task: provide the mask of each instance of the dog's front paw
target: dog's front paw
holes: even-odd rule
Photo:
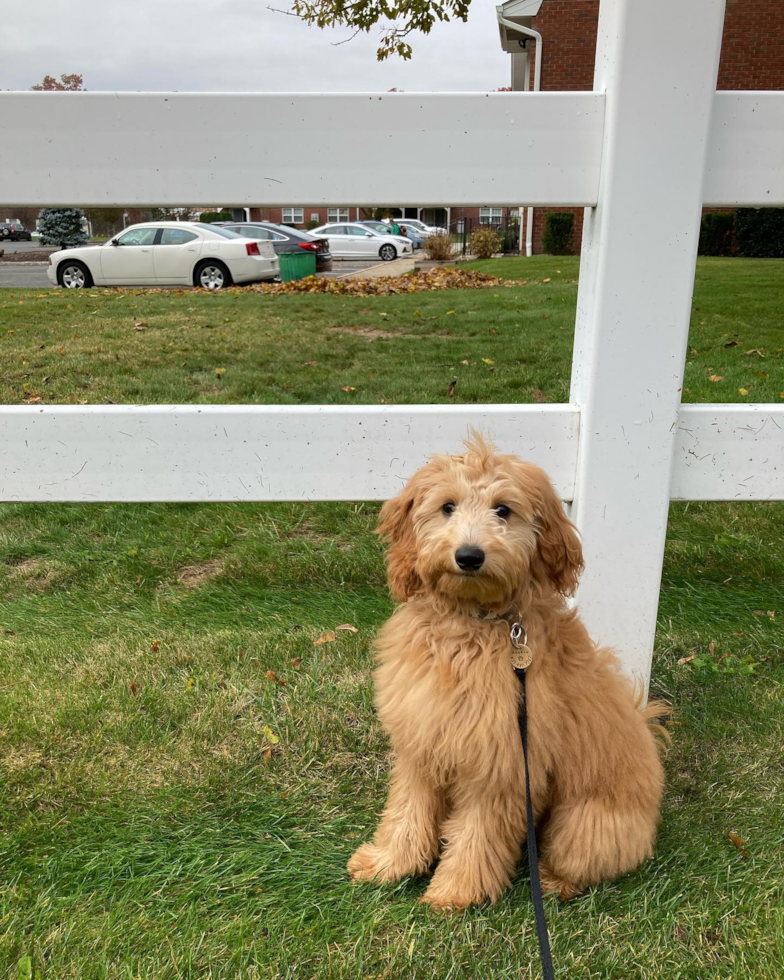
[[[347,866],[350,878],[356,882],[360,882],[374,880],[379,883],[396,881],[404,875],[396,874],[388,857],[383,850],[371,843],[361,845],[348,861]]]
[[[476,891],[442,885],[434,881],[419,901],[430,906],[436,911],[443,912],[449,912],[463,910],[473,905],[477,905],[489,900],[492,896]]]
[[[540,867],[540,880],[543,896],[557,895],[561,902],[569,901],[579,896],[584,890],[575,884],[560,877],[553,872],[544,862]]]

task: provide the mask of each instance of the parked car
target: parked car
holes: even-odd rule
[[[27,230],[23,224],[16,222],[11,223],[5,222],[0,225],[0,236],[5,240],[18,241],[22,240],[31,241],[32,237],[31,232]]]
[[[428,225],[418,219],[413,219],[403,218],[398,220],[398,224],[402,224],[408,228],[411,227],[416,229],[426,235],[433,234],[445,230],[442,228]]]
[[[400,230],[400,235],[394,237],[402,237],[407,239],[411,242],[414,249],[422,248],[427,236],[425,235],[402,219],[397,223]],[[368,220],[360,220],[354,223],[362,225],[380,234],[395,235],[392,225],[386,223],[378,220],[366,219]]]
[[[329,224],[318,227],[311,232],[314,236],[328,238],[330,250],[334,256],[349,258],[366,258],[378,256],[385,261],[391,261],[404,254],[413,254],[413,244],[408,239],[375,231],[357,222]]]
[[[274,279],[279,275],[279,261],[271,242],[248,239],[224,228],[193,222],[160,221],[132,225],[103,245],[79,247],[56,252],[49,259],[48,278],[64,288],[88,288],[94,285],[191,285],[216,290],[225,286]]]
[[[307,232],[270,222],[218,222],[217,224],[248,238],[271,241],[277,255],[305,250],[316,254],[316,272],[327,272],[332,270],[332,256],[327,238],[319,238]]]

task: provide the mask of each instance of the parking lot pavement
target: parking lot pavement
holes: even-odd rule
[[[3,264],[0,259],[0,288],[47,288],[52,286],[46,274],[47,264],[34,264],[28,265],[16,263]]]
[[[12,241],[8,239],[0,238],[0,246],[5,250],[6,254],[18,252],[34,252],[43,247],[36,241]]]

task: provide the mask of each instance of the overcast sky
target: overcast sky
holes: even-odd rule
[[[0,65],[0,89],[27,89],[47,74],[82,73],[87,90],[178,91],[385,91],[394,86],[407,91],[489,91],[508,84],[509,58],[500,48],[494,5],[486,0],[473,0],[469,21],[437,25],[429,37],[413,37],[414,57],[407,63],[395,57],[381,64],[376,61],[378,34],[362,35],[335,47],[350,34],[345,31],[322,31],[283,14],[270,11],[267,6],[288,8],[285,0],[33,0],[2,4],[2,57]]]

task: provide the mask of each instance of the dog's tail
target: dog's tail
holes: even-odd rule
[[[664,755],[669,751],[672,741],[670,732],[665,726],[666,721],[672,719],[674,715],[674,710],[672,706],[661,700],[653,700],[644,705],[644,694],[641,689],[637,695],[636,706],[647,723],[649,728],[655,737],[657,746]]]

